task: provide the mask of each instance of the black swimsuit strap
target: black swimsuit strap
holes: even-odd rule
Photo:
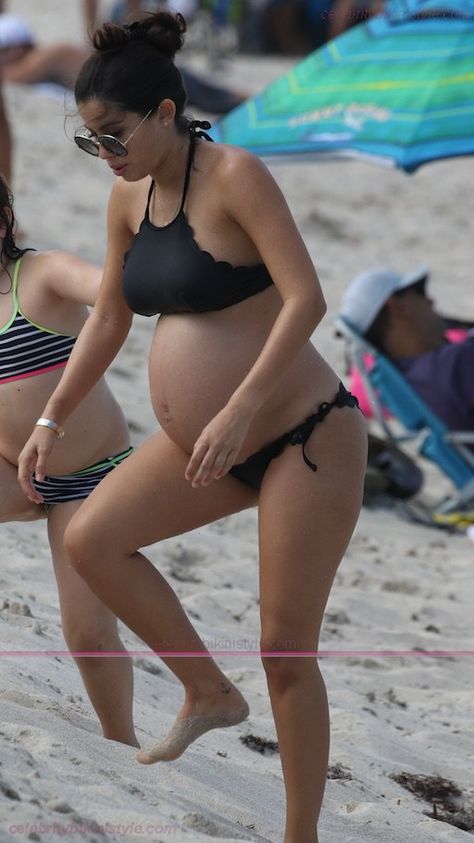
[[[185,177],[182,196],[180,205],[177,216],[179,216],[183,209],[189,185],[190,175],[191,168],[194,156],[194,151],[195,143],[194,138],[191,134],[186,168]],[[145,216],[146,220],[149,221],[149,210],[151,199],[156,185],[153,179],[148,194]]]
[[[155,183],[153,179],[152,179],[150,187],[148,194],[146,209],[145,214],[145,218],[148,222],[149,220],[149,209],[152,195],[155,187]]]
[[[189,127],[189,145],[183,190],[180,206],[178,212],[178,216],[182,212],[185,202],[189,186],[191,168],[194,160],[195,142],[195,137],[208,137],[205,132],[199,131],[200,127],[207,128],[211,126],[206,121],[192,121]],[[148,194],[145,216],[149,222],[149,209],[152,195],[155,188],[155,183],[153,179]]]
[[[190,143],[187,161],[183,192],[179,213],[183,210],[188,190],[192,165],[194,160],[194,156],[196,143],[196,138],[204,139],[212,142],[212,138],[203,130],[211,128],[211,124],[207,121],[194,120],[189,123],[188,128],[190,139]]]
[[[288,432],[285,436],[287,443],[293,445],[302,444],[302,453],[304,461],[310,469],[317,472],[317,466],[308,457],[305,451],[306,444],[313,431],[316,424],[322,421],[334,407],[341,408],[345,406],[354,407],[358,407],[358,401],[356,397],[346,390],[342,383],[340,383],[337,395],[332,402],[323,402],[319,407],[317,412],[308,417],[303,423],[293,430]]]
[[[182,197],[180,207],[178,213],[179,215],[183,209],[185,202],[189,186],[191,169],[193,162],[194,158],[195,146],[195,135],[190,132],[190,138],[184,183]]]

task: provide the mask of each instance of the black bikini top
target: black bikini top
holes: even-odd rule
[[[196,132],[197,120],[190,127],[190,142],[182,198],[177,216],[167,225],[160,227],[153,225],[149,218],[150,201],[155,186],[153,181],[149,192],[145,216],[129,250],[124,256],[123,290],[126,301],[132,311],[139,314],[149,316],[182,312],[202,312],[224,309],[257,294],[273,284],[271,276],[263,263],[250,266],[233,266],[225,261],[216,261],[211,254],[199,248],[184,212],[184,205],[188,189],[195,148],[195,135],[207,137],[204,133]]]

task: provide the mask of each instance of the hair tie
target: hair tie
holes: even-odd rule
[[[129,24],[124,24],[124,28],[127,32],[131,41],[136,40],[145,40],[145,31],[140,21],[135,21]]]
[[[202,130],[207,130],[211,128],[211,124],[206,120],[202,121],[198,120],[192,120],[188,126],[188,130],[192,136],[207,140],[212,142],[213,140],[207,132]]]

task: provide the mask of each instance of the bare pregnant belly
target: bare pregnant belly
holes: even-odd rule
[[[200,314],[177,314],[160,318],[152,346],[150,360],[150,386],[154,411],[163,430],[189,453],[203,428],[224,406],[254,364],[272,327],[280,306],[273,292],[269,296],[265,293],[223,311]],[[290,367],[271,397],[256,415],[239,457],[240,461],[279,435],[302,421],[324,401],[332,399],[337,389],[339,379],[309,342]]]

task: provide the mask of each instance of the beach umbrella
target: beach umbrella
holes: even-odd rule
[[[214,139],[244,147],[263,157],[277,156],[356,157],[393,165],[410,172],[431,160],[474,153],[474,0],[454,0],[447,4],[441,0],[392,0],[387,3],[383,14],[351,29],[311,54],[258,95],[248,100],[217,123],[211,133]]]

